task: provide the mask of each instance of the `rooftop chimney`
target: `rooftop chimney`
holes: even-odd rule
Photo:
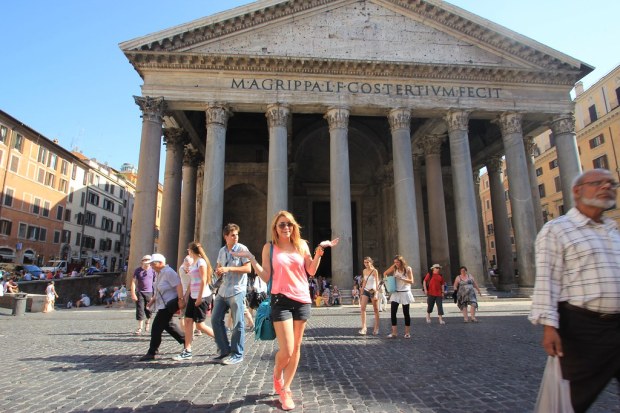
[[[582,81],[578,81],[575,85],[575,92],[577,97],[581,95],[584,91],[583,83]]]

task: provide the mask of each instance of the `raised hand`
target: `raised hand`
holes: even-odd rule
[[[329,240],[323,241],[318,245],[323,248],[332,247],[336,246],[339,242],[339,238],[336,238],[330,241]]]

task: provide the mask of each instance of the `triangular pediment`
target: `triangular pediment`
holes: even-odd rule
[[[186,55],[182,63],[217,67],[217,61],[205,61],[202,57],[207,59],[233,57],[237,59],[276,59],[305,61],[309,59],[319,62],[362,62],[366,65],[373,64],[407,65],[492,70],[524,71],[542,73],[546,76],[564,76],[563,82],[573,82],[593,69],[581,62],[500,26],[439,0],[264,0],[121,44],[123,50],[138,70],[141,63],[165,62],[170,65],[172,56]],[[162,54],[168,56],[168,60],[161,59]]]
[[[260,27],[254,30],[188,47],[185,51],[194,53],[246,55],[258,56],[267,55],[300,58],[337,59],[375,61],[410,62],[425,64],[441,64],[522,67],[526,66],[509,60],[504,56],[489,51],[440,30],[401,12],[389,9],[382,5],[370,0],[343,2],[327,9],[321,9]]]

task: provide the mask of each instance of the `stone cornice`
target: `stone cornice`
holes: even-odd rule
[[[263,56],[157,52],[134,51],[125,53],[134,67],[143,77],[143,72],[150,69],[165,70],[178,70],[255,73],[304,74],[339,76],[359,76],[377,78],[398,78],[433,79],[457,81],[470,81],[500,83],[536,84],[572,86],[577,78],[576,70],[556,71],[544,71],[527,69],[435,64],[423,64],[385,61],[351,60]]]
[[[544,47],[524,43],[526,38],[506,30],[493,29],[492,25],[474,15],[470,15],[435,0],[383,0],[393,7],[418,16],[419,20],[425,20],[454,33],[458,33],[460,37],[468,38],[474,43],[479,43],[489,48],[551,71],[566,71],[581,75],[573,78],[573,82],[590,71],[587,67],[577,67],[546,52]],[[257,3],[258,9],[248,10],[236,16],[231,15],[221,20],[205,20],[203,24],[181,26],[178,32],[167,32],[166,37],[160,38],[149,37],[143,44],[132,41],[121,44],[131,61],[132,52],[141,51],[164,52],[179,52],[204,42],[215,41],[218,37],[228,36],[273,23],[316,8],[327,7],[331,4],[342,3],[342,0],[290,0],[276,3],[266,3],[264,7]]]

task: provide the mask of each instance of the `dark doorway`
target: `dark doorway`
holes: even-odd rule
[[[313,224],[312,233],[312,237],[310,247],[312,252],[321,240],[327,240],[332,238],[331,229],[330,202],[325,201],[313,203],[312,212],[312,220]],[[353,272],[352,277],[359,269],[359,264],[357,258],[357,243],[356,208],[355,203],[351,203],[351,209],[352,231],[352,242]],[[324,254],[317,272],[317,276],[331,277],[331,265],[332,259],[331,250],[327,249]]]

